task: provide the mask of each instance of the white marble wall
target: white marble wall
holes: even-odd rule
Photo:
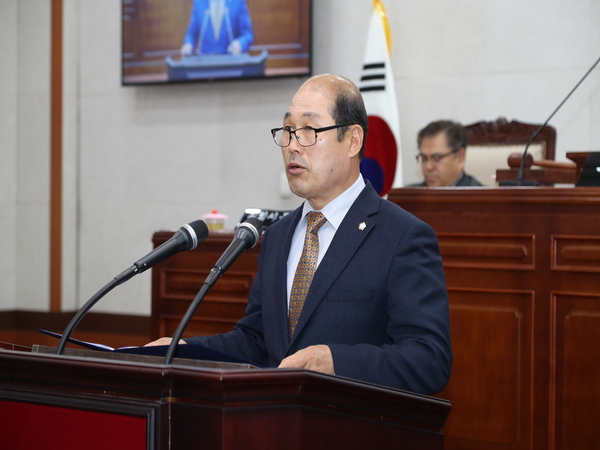
[[[301,202],[296,197],[282,197],[279,188],[282,167],[278,148],[272,143],[268,130],[279,123],[293,93],[304,78],[164,86],[124,87],[120,85],[120,0],[64,0],[64,157],[63,310],[75,310],[113,277],[151,249],[151,236],[156,229],[176,228],[215,208],[230,216],[227,226],[233,226],[247,206],[292,209]],[[466,123],[503,117],[538,123],[544,121],[600,54],[600,3],[596,0],[425,0],[421,1],[387,0],[387,7],[394,41],[392,56],[400,113],[405,183],[419,180],[421,175],[414,160],[416,132],[428,122],[448,117]],[[49,46],[49,2],[37,0],[1,0],[0,5],[0,57],[15,64],[0,65],[0,145],[3,161],[0,171],[0,309],[47,309],[48,300]],[[372,1],[314,0],[314,73],[337,72],[358,82],[364,54],[364,42]],[[598,67],[550,123],[558,129],[557,160],[564,160],[567,151],[600,149],[600,71]],[[150,273],[145,273],[120,286],[95,306],[94,311],[147,315],[150,311]]]
[[[388,14],[403,18],[395,40],[400,46],[393,51],[403,137],[405,180],[419,179],[419,170],[414,163],[415,146],[414,137],[419,128],[430,121],[444,116],[466,123],[494,119],[499,116],[534,123],[543,123],[600,55],[600,28],[596,24],[600,17],[600,3],[593,0],[509,1],[441,1],[429,0],[407,4],[395,2],[389,8]],[[600,66],[585,82],[550,122],[557,130],[557,160],[566,160],[566,151],[599,149]]]
[[[48,303],[49,275],[49,118],[49,73],[49,2],[41,2],[34,0],[9,0],[0,2],[0,80],[0,146],[2,158],[0,184],[0,309],[45,309]]]
[[[0,307],[4,309],[14,309],[16,305],[16,255],[17,187],[17,97],[17,53],[18,33],[16,0],[0,3],[0,54],[4,62],[0,67],[0,124],[0,272]]]

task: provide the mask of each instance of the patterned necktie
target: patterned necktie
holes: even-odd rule
[[[296,271],[293,282],[290,296],[289,317],[289,339],[293,336],[301,312],[316,269],[319,252],[318,230],[327,220],[321,212],[312,211],[307,214],[307,227],[303,249]]]

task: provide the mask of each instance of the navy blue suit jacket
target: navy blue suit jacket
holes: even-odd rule
[[[344,218],[316,272],[294,335],[290,342],[288,338],[286,281],[288,255],[294,230],[301,216],[301,207],[268,228],[263,237],[258,270],[250,295],[245,317],[238,322],[233,331],[227,334],[186,339],[188,343],[198,343],[274,368],[287,356],[310,345],[325,344],[331,348],[336,375],[425,394],[437,393],[444,388],[449,378],[452,360],[447,292],[437,238],[429,226],[393,203],[380,198],[369,182]]]
[[[463,172],[457,183],[451,187],[465,187],[482,186],[482,183],[480,182],[474,177],[470,175]],[[409,184],[408,187],[427,187],[427,184],[425,181],[418,183]]]

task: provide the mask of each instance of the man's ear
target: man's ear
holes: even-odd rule
[[[349,149],[348,150],[350,158],[358,157],[359,153],[361,149],[365,138],[364,131],[362,127],[358,125],[352,125],[350,130],[351,136]]]
[[[464,147],[462,147],[458,150],[457,155],[459,159],[459,162],[464,163],[466,159],[466,148]]]

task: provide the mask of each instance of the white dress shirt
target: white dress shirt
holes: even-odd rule
[[[319,244],[319,252],[317,268],[328,249],[338,228],[351,206],[365,187],[365,181],[360,173],[357,180],[345,191],[329,203],[320,211],[328,221],[318,230]],[[289,305],[290,295],[295,274],[303,249],[307,225],[307,214],[314,210],[306,199],[303,205],[302,217],[298,223],[293,235],[290,251],[287,262],[287,302],[289,311]]]

